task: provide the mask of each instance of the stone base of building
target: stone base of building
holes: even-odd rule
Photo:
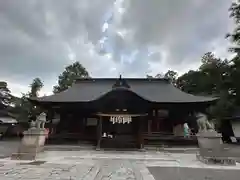
[[[24,137],[23,137],[19,147],[17,153],[13,153],[11,159],[20,160],[34,160],[38,154],[44,150],[44,146],[46,137],[46,134],[45,129],[39,129],[33,128],[24,132]]]
[[[198,160],[206,164],[211,165],[217,165],[232,166],[236,166],[236,160],[232,158],[222,157],[211,157],[203,156],[199,154],[196,155],[196,156]]]

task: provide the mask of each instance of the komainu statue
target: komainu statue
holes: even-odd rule
[[[46,116],[47,116],[45,112],[43,112],[37,117],[36,122],[36,128],[40,129],[44,129],[45,127],[46,120]]]
[[[199,128],[199,132],[210,131],[215,131],[214,125],[208,121],[207,116],[205,114],[201,113],[198,113],[196,114],[198,127]]]

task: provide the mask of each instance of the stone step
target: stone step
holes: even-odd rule
[[[45,151],[73,151],[86,150],[90,149],[92,150],[97,148],[93,145],[75,145],[77,146],[69,145],[46,145],[44,148]]]
[[[159,151],[173,153],[195,153],[199,151],[199,148],[197,147],[188,147],[190,148],[186,147],[168,147],[160,146],[162,147],[158,146],[160,147],[154,146],[145,146],[145,149],[151,151]]]

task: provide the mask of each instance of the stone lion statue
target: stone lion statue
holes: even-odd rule
[[[207,116],[205,114],[201,113],[198,113],[196,114],[198,127],[200,132],[207,131],[214,131],[215,129],[214,125],[208,121]]]
[[[43,112],[37,117],[36,122],[36,128],[40,129],[44,129],[45,127],[45,123],[47,122],[46,118],[47,116],[45,112]]]

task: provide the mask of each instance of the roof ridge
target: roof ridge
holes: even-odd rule
[[[168,82],[168,83],[170,82],[169,79],[165,78],[121,78],[122,80],[131,81],[140,81],[144,82],[157,81]],[[81,82],[85,82],[100,81],[116,81],[120,78],[77,78],[75,81],[75,83]]]

